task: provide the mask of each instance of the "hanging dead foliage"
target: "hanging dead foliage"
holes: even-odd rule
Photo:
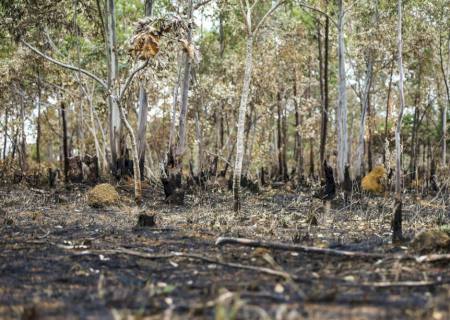
[[[361,184],[363,190],[374,193],[379,193],[377,194],[383,193],[385,188],[384,187],[382,182],[386,175],[386,171],[383,165],[376,165],[370,173],[363,178]]]
[[[189,23],[178,16],[174,15],[167,15],[157,18],[151,17],[147,17],[137,22],[135,31],[130,44],[130,53],[134,58],[138,58],[142,60],[146,60],[155,57],[160,50],[160,46],[161,38],[163,37],[167,39],[169,43],[173,42],[174,43],[179,42],[185,39],[189,28]]]
[[[194,63],[198,63],[201,58],[199,50],[188,40],[188,34],[189,30],[192,26],[192,22],[188,19],[184,19],[178,16],[170,14],[159,18],[147,17],[137,22],[135,31],[130,43],[130,53],[133,58],[137,58],[141,60],[147,60],[156,56],[160,50],[161,46],[180,45],[182,49]],[[167,52],[171,49],[165,48],[166,52]]]

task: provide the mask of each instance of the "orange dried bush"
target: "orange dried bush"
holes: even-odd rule
[[[383,165],[376,165],[370,173],[363,178],[361,184],[363,190],[366,191],[379,194],[384,192],[385,188],[382,182],[384,179],[386,175],[386,171]]]

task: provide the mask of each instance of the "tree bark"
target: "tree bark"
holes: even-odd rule
[[[357,151],[357,158],[354,169],[355,175],[357,179],[361,178],[364,173],[364,152],[366,120],[366,115],[368,111],[369,105],[369,97],[372,80],[373,66],[372,53],[370,52],[368,56],[364,88],[361,115],[360,120],[359,137]]]
[[[117,79],[118,65],[117,53],[116,34],[115,9],[114,0],[106,0],[106,46],[108,65],[108,75],[107,84],[109,93],[117,91],[115,87]],[[109,120],[110,145],[111,149],[111,168],[114,175],[117,175],[118,165],[118,161],[121,157],[121,150],[122,150],[120,141],[121,123],[121,119],[120,112],[117,100],[110,95],[108,98]]]
[[[139,108],[138,121],[137,144],[137,149],[139,161],[140,178],[143,180],[145,175],[144,171],[145,165],[145,155],[146,135],[147,119],[148,109],[148,105],[147,94],[145,89],[143,83],[140,83],[139,88]]]
[[[4,138],[3,145],[3,160],[6,160],[6,156],[7,152],[6,153],[7,147],[8,127],[8,125],[9,113],[8,115],[9,110],[7,107],[5,110],[4,119],[5,123],[4,128],[4,135],[3,140]]]
[[[69,161],[67,137],[67,128],[65,104],[64,102],[61,102],[61,107],[60,105],[61,111],[62,130],[63,146],[63,152],[64,176],[64,180],[66,184],[69,182],[69,175],[68,177],[69,169]]]
[[[245,120],[248,98],[249,94],[252,70],[253,62],[253,34],[248,34],[246,42],[246,57],[245,64],[244,79],[239,109],[238,128],[237,134],[236,153],[233,181],[234,209],[235,211],[239,211],[241,207],[240,198],[240,187],[244,149],[244,142]]]
[[[145,82],[143,79],[139,84],[139,106],[138,123],[137,144],[139,159],[139,163],[140,175],[142,181],[145,176],[145,153],[147,121],[148,108],[148,104],[147,93],[145,89]],[[144,13],[146,17],[150,17],[152,13],[153,0],[145,0],[145,11]]]
[[[300,112],[299,107],[299,100],[297,84],[297,76],[295,70],[294,71],[293,95],[294,96],[295,118],[295,148],[296,152],[295,153],[296,167],[297,183],[302,183],[304,179],[303,174],[303,149],[301,132],[300,130],[302,121]]]
[[[38,74],[37,88],[38,92],[37,99],[38,112],[36,122],[37,122],[36,143],[36,160],[39,165],[41,161],[40,152],[40,148],[41,128],[40,120],[41,114],[41,85],[39,71]]]
[[[330,17],[326,16],[325,21],[325,30],[323,66],[323,91],[322,114],[321,123],[320,146],[319,152],[320,156],[320,167],[321,177],[324,177],[323,166],[325,159],[325,155],[327,138],[328,116],[329,94],[328,77],[329,69],[328,64],[329,66],[329,18]],[[328,7],[328,0],[326,0],[325,3],[326,7]]]
[[[440,64],[441,70],[444,80],[446,91],[447,100],[442,109],[442,134],[441,157],[441,164],[444,169],[447,163],[446,157],[447,151],[447,119],[448,109],[450,105],[450,86],[449,82],[450,66],[450,33],[449,31],[447,42],[448,47],[447,54],[447,62],[446,71],[444,65],[444,61],[442,49],[443,44],[442,43],[442,35],[439,36],[440,43],[439,44],[439,50]]]
[[[338,100],[337,123],[337,174],[339,183],[343,183],[344,179],[345,167],[348,162],[347,112],[346,78],[345,57],[345,47],[344,34],[345,16],[343,0],[338,0],[339,11],[338,20],[338,43],[339,77]]]
[[[385,125],[384,132],[385,144],[388,139],[388,124],[390,109],[392,82],[393,71],[394,69],[395,56],[394,55],[391,64],[390,74],[389,81],[387,96],[386,106]],[[387,154],[386,146],[383,152],[383,163],[386,169],[387,166],[386,152]]]
[[[25,121],[25,107],[24,102],[23,95],[21,95],[21,105],[20,109],[21,127],[21,138],[20,159],[20,164],[22,172],[26,172],[27,170],[27,161],[26,146],[26,142]]]
[[[403,83],[404,79],[402,49],[402,0],[398,0],[398,24],[397,35],[398,57],[399,79],[399,93],[400,107],[397,124],[395,135],[396,157],[395,193],[395,197],[394,214],[392,223],[393,235],[393,243],[402,240],[402,199],[401,176],[401,131],[404,107],[404,96]]]

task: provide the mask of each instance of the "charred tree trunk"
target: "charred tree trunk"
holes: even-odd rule
[[[162,178],[166,199],[167,202],[177,204],[183,204],[185,191],[183,185],[182,176],[183,178],[183,159],[185,151],[186,139],[186,128],[188,104],[188,97],[191,75],[191,63],[189,55],[185,52],[183,54],[183,63],[184,67],[181,97],[181,104],[179,120],[178,135],[178,142],[175,152],[171,149],[169,149],[168,161],[165,168],[167,177]],[[188,10],[189,18],[192,18],[193,5],[192,0],[188,0]],[[188,43],[191,43],[192,39],[192,31],[189,27],[187,38]],[[174,106],[176,103],[175,96],[174,98]]]
[[[63,150],[63,157],[64,169],[63,167],[64,175],[64,180],[66,184],[69,182],[69,175],[68,177],[69,169],[69,161],[68,148],[67,133],[67,129],[65,103],[61,101],[61,107],[60,105],[61,111],[62,130],[62,134],[63,142],[62,140]]]
[[[137,147],[139,159],[139,164],[140,176],[141,180],[144,180],[145,174],[145,161],[146,131],[147,123],[148,105],[147,94],[142,82],[140,83],[139,90],[139,107],[138,122],[137,143]]]
[[[321,126],[320,135],[319,160],[322,165],[325,160],[326,145],[327,139],[328,115],[328,102],[329,94],[328,83],[328,79],[329,47],[329,19],[328,14],[325,18],[324,42],[323,55],[322,52],[322,43],[320,31],[320,24],[318,31],[319,61],[319,77],[320,81],[321,101]],[[323,166],[320,166],[320,177],[324,179],[324,171]],[[328,8],[328,0],[325,0],[325,7]]]
[[[400,107],[397,124],[395,135],[396,155],[396,164],[395,187],[395,198],[394,211],[392,223],[393,237],[392,235],[393,242],[397,242],[403,240],[402,231],[402,199],[401,176],[401,131],[404,107],[404,98],[403,83],[404,79],[402,49],[402,0],[398,0],[398,25],[397,34],[398,56],[399,80],[399,89]]]
[[[344,29],[345,21],[344,0],[338,0],[338,44],[339,76],[338,99],[337,122],[337,172],[338,182],[341,183],[344,181],[344,173],[345,167],[348,163],[348,144],[347,121],[347,106],[346,83],[345,53]]]
[[[4,135],[3,140],[4,138],[3,145],[3,150],[2,154],[3,156],[3,160],[6,160],[7,141],[8,133],[8,123],[9,115],[8,113],[9,109],[7,108],[5,109],[4,120],[5,124],[4,125]]]

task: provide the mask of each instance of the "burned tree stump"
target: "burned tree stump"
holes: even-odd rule
[[[349,165],[347,165],[345,166],[343,187],[344,193],[344,203],[347,204],[349,203],[352,193],[352,186],[353,188],[352,182],[350,176],[349,169]]]

